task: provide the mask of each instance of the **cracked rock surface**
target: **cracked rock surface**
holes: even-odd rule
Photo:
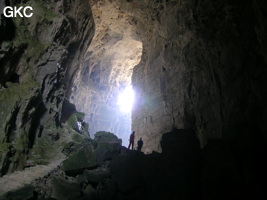
[[[23,169],[28,163],[41,164],[47,164],[55,155],[59,154],[57,145],[61,143],[64,137],[61,124],[63,99],[67,96],[67,89],[71,82],[73,74],[79,68],[78,64],[89,44],[94,32],[94,24],[90,10],[90,6],[86,0],[78,1],[68,1],[64,0],[54,1],[22,1],[19,6],[32,6],[34,10],[34,15],[30,18],[5,18],[2,14],[0,18],[0,134],[0,175]],[[18,1],[2,1],[1,6],[18,6]]]

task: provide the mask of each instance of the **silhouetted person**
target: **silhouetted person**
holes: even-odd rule
[[[143,145],[143,143],[142,138],[140,138],[137,143],[137,149],[140,153]]]
[[[134,142],[135,136],[135,132],[134,130],[130,136],[129,144],[128,148],[129,150],[131,145],[133,147],[131,148],[133,151]]]

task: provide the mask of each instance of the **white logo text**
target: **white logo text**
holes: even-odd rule
[[[6,6],[3,11],[4,16],[8,18],[13,17],[18,17],[16,16],[23,17],[28,17],[26,18],[32,17],[33,13],[33,8],[31,6],[27,6],[25,7],[21,6],[17,8],[16,5],[14,8],[10,6]]]

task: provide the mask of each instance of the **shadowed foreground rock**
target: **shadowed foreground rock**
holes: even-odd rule
[[[120,141],[116,136],[111,133],[105,132],[100,132],[97,138],[86,142],[89,146],[92,145],[94,149],[81,148],[72,153],[67,160],[63,162],[63,167],[57,169],[46,176],[37,180],[32,184],[19,190],[7,193],[0,199],[16,199],[19,195],[21,200],[41,200],[45,199],[62,200],[85,200],[89,199],[96,200],[153,200],[157,199],[162,200],[168,199],[169,200],[223,200],[266,199],[266,194],[264,186],[264,182],[266,177],[266,166],[262,159],[266,153],[266,145],[263,141],[258,147],[253,146],[258,143],[261,137],[252,139],[247,132],[248,137],[241,140],[213,140],[201,151],[194,130],[188,129],[174,129],[170,132],[163,134],[161,143],[162,153],[153,152],[147,155],[120,146],[120,151],[115,151],[111,147],[109,154],[105,147],[103,155],[110,155],[106,157],[101,156],[102,161],[96,162],[94,155],[89,160],[93,158],[95,163],[94,168],[89,167],[85,167],[74,162],[69,162],[68,166],[74,169],[71,174],[64,166],[67,161],[73,159],[81,150],[88,154],[97,153],[97,149],[99,144],[104,141],[111,144],[115,141]]]
[[[203,196],[203,199],[208,200],[222,200],[229,199],[227,200],[246,199],[255,199],[259,200],[267,198],[266,186],[267,174],[267,166],[266,162],[267,146],[262,133],[254,127],[250,127],[246,126],[242,133],[244,136],[237,139],[231,139],[211,140],[202,152],[202,168],[201,174],[202,180],[201,184]]]
[[[162,154],[154,152],[152,154],[146,155],[138,153],[131,155],[119,155],[111,162],[111,172],[118,184],[118,189],[119,195],[124,196],[129,199],[195,199],[200,197],[200,192],[196,186],[200,184],[199,174],[200,164],[200,148],[193,131],[189,130],[178,130],[176,129],[171,132],[164,134],[162,139],[161,146],[163,150]]]
[[[164,135],[161,145],[163,150],[162,154],[154,152],[148,155],[136,151],[132,151],[123,147],[117,148],[120,141],[116,136],[111,133],[105,132],[99,132],[91,144],[94,144],[94,150],[82,147],[67,158],[63,163],[62,168],[52,173],[48,176],[38,180],[34,184],[36,189],[35,192],[36,199],[47,199],[51,198],[60,200],[67,199],[73,200],[84,199],[106,200],[113,199],[194,199],[200,196],[200,191],[197,186],[200,184],[200,148],[193,131],[189,130],[175,130]],[[90,160],[95,158],[92,152],[96,153],[96,157],[100,157],[94,169],[90,168],[91,166],[84,167]],[[88,155],[92,155],[86,162],[81,155],[81,161],[77,160],[81,151]],[[113,145],[114,148],[108,148],[101,146],[104,144]],[[84,165],[80,165],[83,160]],[[90,141],[86,143],[90,145]],[[103,150],[103,154],[99,153]]]
[[[93,152],[93,150],[90,145],[90,143],[85,144],[80,149],[64,161],[63,160],[62,166],[62,170],[65,171],[66,174],[71,175],[76,175],[82,172],[86,169],[91,169],[96,168],[97,164],[95,156]]]

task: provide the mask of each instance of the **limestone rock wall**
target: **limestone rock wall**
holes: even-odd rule
[[[160,140],[163,133],[170,130],[174,127],[181,128],[195,128],[202,147],[212,138],[234,138],[244,136],[248,129],[261,133],[266,133],[266,74],[266,41],[265,37],[267,28],[266,15],[266,1],[231,1],[225,0],[221,1],[190,1],[186,0],[168,1],[120,1],[120,6],[137,18],[137,32],[143,43],[143,53],[141,63],[134,68],[132,80],[138,97],[132,115],[132,129],[136,131],[138,137],[143,137],[144,143],[144,151],[149,153],[153,150],[160,151]]]
[[[89,124],[89,131],[92,137],[98,131],[108,131],[116,134],[118,137],[123,139],[123,144],[127,145],[128,139],[131,132],[131,114],[121,112],[117,102],[118,96],[125,88],[131,84],[131,78],[134,66],[140,62],[142,51],[142,44],[136,33],[136,29],[135,18],[122,10],[119,6],[117,1],[102,0],[98,1],[90,1],[93,15],[96,26],[96,30],[95,35],[83,61],[81,70],[78,72],[73,85],[70,101],[74,103],[79,111],[86,113],[86,120]]]
[[[62,102],[67,95],[66,90],[71,83],[72,77],[79,67],[79,61],[82,57],[90,42],[94,32],[94,24],[91,14],[89,5],[87,0],[76,1],[72,0],[46,1],[38,0],[30,1],[1,1],[1,8],[5,6],[33,6],[33,16],[30,18],[5,18],[2,14],[3,9],[1,9],[0,23],[0,124],[0,176],[18,169],[22,169],[30,163],[39,164],[43,164],[55,158],[57,149],[56,144],[64,135],[61,125]]]

